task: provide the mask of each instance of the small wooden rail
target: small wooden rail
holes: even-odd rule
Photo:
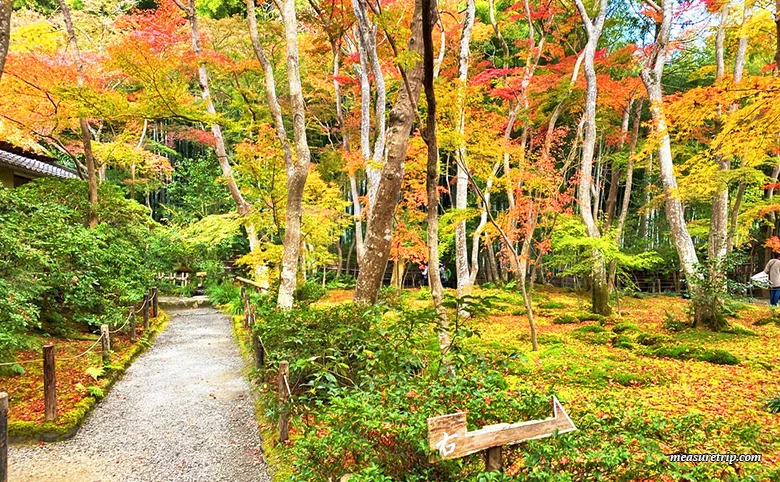
[[[135,317],[138,313],[143,312],[145,330],[149,328],[149,310],[153,312],[154,317],[158,317],[158,289],[153,287],[150,294],[144,294],[144,300],[140,308],[131,311],[123,325],[113,331],[105,324],[101,326],[101,335],[87,350],[73,357],[59,359],[60,362],[73,360],[84,356],[100,344],[103,365],[109,365],[111,361],[111,350],[110,335],[126,328],[132,342],[136,340],[136,330]],[[42,347],[43,375],[44,407],[44,421],[49,422],[55,422],[58,416],[57,410],[56,371],[55,345],[47,344]],[[7,392],[0,392],[0,482],[7,482],[8,432],[8,418],[9,400]],[[36,360],[28,360],[28,361],[0,363],[0,366],[22,364],[36,362]]]

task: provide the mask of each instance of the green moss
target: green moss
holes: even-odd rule
[[[616,335],[612,340],[612,346],[616,348],[630,349],[634,349],[635,346],[631,338],[625,335]]]
[[[670,337],[662,334],[648,333],[639,333],[636,339],[637,343],[641,345],[648,346],[654,346],[662,344],[667,343],[671,340]]]
[[[539,308],[544,309],[560,309],[565,308],[566,305],[562,303],[554,301],[547,301],[549,302],[544,302],[539,304]]]
[[[740,360],[726,350],[718,349],[705,349],[682,344],[678,345],[662,345],[648,349],[645,354],[661,358],[668,358],[680,360],[695,360],[724,365],[737,365]]]
[[[613,333],[620,334],[630,331],[637,332],[641,331],[639,327],[636,324],[628,322],[622,322],[624,323],[619,323],[615,325],[612,329]]]
[[[573,331],[584,333],[601,333],[607,331],[604,327],[598,324],[588,324],[590,325],[585,325],[577,328]]]
[[[574,324],[578,322],[578,318],[572,315],[568,314],[564,314],[555,318],[553,321],[554,324]]]
[[[51,442],[63,440],[73,437],[97,404],[99,399],[91,395],[79,401],[72,410],[59,414],[55,422],[47,422],[41,423],[29,421],[17,421],[9,422],[8,427],[9,442],[16,443],[30,441],[38,441]],[[112,365],[108,366],[106,372],[101,378],[99,388],[105,395],[121,377],[134,360],[150,346],[156,337],[168,325],[169,317],[162,310],[159,318],[152,323],[149,330],[138,342],[125,352],[121,358],[114,360]]]

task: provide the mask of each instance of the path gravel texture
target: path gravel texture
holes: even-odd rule
[[[9,480],[13,482],[96,482],[111,481],[134,482],[193,482],[197,481],[256,482],[270,481],[261,452],[261,444],[254,416],[254,401],[249,385],[244,376],[244,364],[232,337],[230,319],[211,308],[198,308],[171,312],[169,327],[158,336],[153,347],[136,361],[95,410],[75,437],[67,441],[48,444],[11,446],[9,453]]]

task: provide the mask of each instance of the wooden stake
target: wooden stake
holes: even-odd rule
[[[288,440],[289,432],[289,412],[284,405],[289,399],[288,383],[287,378],[289,374],[289,363],[286,361],[281,361],[279,366],[278,383],[279,404],[281,405],[280,416],[278,425],[279,433],[279,442],[283,443]]]
[[[502,450],[502,446],[490,448],[485,451],[486,467],[486,472],[495,471],[503,471]]]
[[[110,350],[111,352],[110,343],[110,335],[108,325],[104,324],[101,327],[101,334],[102,356],[102,360],[104,365],[110,365]]]
[[[43,368],[44,390],[45,414],[45,421],[54,421],[57,416],[56,381],[54,350],[54,345],[48,344],[43,346]]]
[[[156,318],[157,317],[159,316],[158,297],[159,299],[158,292],[158,288],[153,286],[152,291],[152,297],[153,301],[152,308],[152,316]]]
[[[150,310],[149,296],[148,294],[144,294],[144,303],[142,311],[143,311],[144,326],[145,334],[149,327],[149,308]]]
[[[136,332],[136,316],[134,313],[130,315],[130,327],[129,334],[130,340],[131,342],[135,342],[137,333]]]
[[[253,334],[252,338],[253,342],[253,346],[255,354],[256,366],[258,368],[263,368],[265,361],[265,352],[263,344],[259,335]]]
[[[0,395],[0,482],[7,482],[8,480],[7,462],[8,458],[8,409],[9,411],[8,394],[5,392],[1,392]]]

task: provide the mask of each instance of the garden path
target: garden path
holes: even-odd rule
[[[136,361],[95,410],[73,439],[58,443],[11,446],[9,453],[9,480],[17,482],[38,481],[61,482],[193,482],[198,481],[261,482],[270,480],[261,452],[261,443],[254,416],[254,401],[249,384],[244,376],[244,365],[231,333],[231,322],[226,316],[209,307],[172,311],[169,326],[158,337],[153,347]]]

